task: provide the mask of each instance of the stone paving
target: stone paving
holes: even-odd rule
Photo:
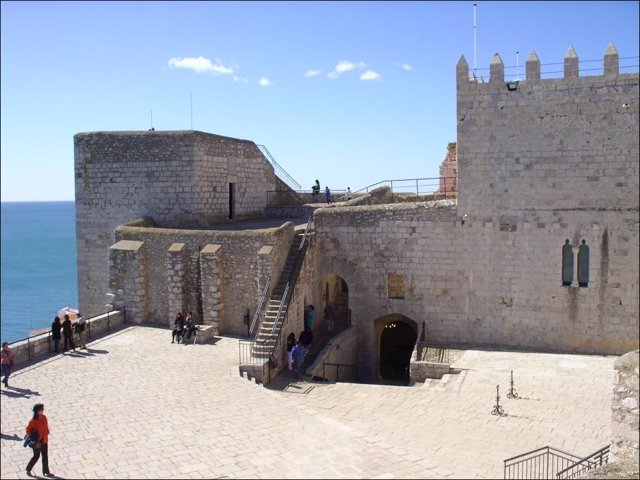
[[[327,384],[293,381],[285,371],[268,389],[238,376],[238,338],[218,337],[214,343],[202,345],[170,344],[170,329],[132,326],[90,343],[88,352],[61,354],[17,370],[1,393],[1,478],[27,478],[24,469],[32,451],[23,447],[22,439],[34,403],[44,403],[50,426],[49,449],[51,471],[62,478],[503,478],[503,459],[547,445],[584,457],[609,443],[614,357],[479,351],[467,351],[453,364],[461,373],[410,387],[355,384]],[[505,413],[502,417],[489,414],[496,402],[497,383]],[[520,399],[506,399],[511,369]],[[41,474],[40,461],[32,472]]]

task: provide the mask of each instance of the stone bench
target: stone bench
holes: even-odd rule
[[[208,342],[213,339],[216,335],[218,330],[216,326],[210,325],[197,325],[198,331],[193,333],[190,338],[186,343],[194,344],[194,336],[195,334],[195,344],[203,344]]]

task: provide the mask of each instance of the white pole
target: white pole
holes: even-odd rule
[[[519,81],[519,51],[516,51],[516,81]]]
[[[476,10],[477,4],[475,3],[473,4],[474,12],[474,63],[473,68],[474,76],[474,78],[476,74],[477,58],[477,27],[476,14]]]
[[[153,129],[153,113],[151,109],[150,120],[151,118],[151,123],[150,128]]]

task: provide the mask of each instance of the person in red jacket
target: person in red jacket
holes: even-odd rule
[[[26,468],[26,472],[28,476],[33,476],[31,471],[42,453],[42,467],[43,475],[49,477],[55,476],[50,472],[48,464],[48,437],[49,431],[47,418],[44,414],[44,405],[39,403],[34,405],[33,410],[33,416],[26,428],[26,433],[30,436],[34,430],[38,436],[38,442],[32,448],[34,453]]]

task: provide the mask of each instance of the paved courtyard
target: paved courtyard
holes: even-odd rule
[[[50,426],[49,449],[51,471],[64,478],[503,478],[503,459],[547,445],[584,457],[609,443],[614,357],[475,351],[467,351],[453,364],[461,373],[410,387],[352,384],[291,383],[286,372],[268,389],[238,377],[238,338],[223,337],[208,345],[171,345],[169,329],[131,326],[90,343],[88,353],[66,353],[17,370],[1,396],[1,478],[27,478],[24,469],[32,451],[23,447],[22,438],[34,403],[44,403]],[[491,416],[498,383],[505,416]],[[511,369],[520,399],[506,399]],[[40,461],[33,472],[41,474]]]

